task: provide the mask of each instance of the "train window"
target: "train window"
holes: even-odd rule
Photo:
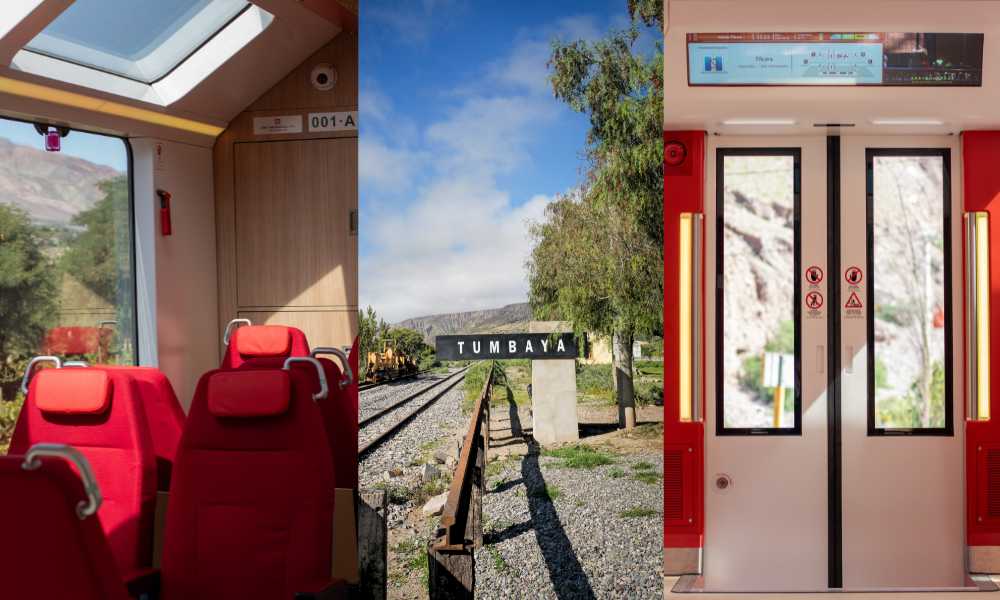
[[[149,84],[165,76],[236,17],[251,6],[246,0],[174,0],[166,3],[161,0],[76,0],[24,48],[30,51]]]
[[[71,130],[63,140],[61,152],[43,151],[43,139],[32,124],[0,119],[0,307],[0,392],[8,401],[16,392],[23,369],[32,355],[45,354],[92,362],[133,364],[136,360],[136,304],[129,149],[123,139]]]
[[[870,310],[867,326],[868,364],[868,429],[870,435],[899,433],[952,435],[951,374],[950,234],[950,151],[946,149],[910,150],[884,150],[868,149],[867,153],[868,273],[867,299]]]
[[[717,320],[717,379],[717,411],[716,428],[718,434],[797,434],[801,432],[799,307],[800,283],[795,274],[799,271],[800,149],[719,149],[717,168],[717,253],[718,283],[716,302]]]

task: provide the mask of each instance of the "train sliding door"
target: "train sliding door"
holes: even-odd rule
[[[840,290],[843,538],[843,584],[845,588],[953,588],[965,585],[964,547],[963,382],[961,359],[961,289],[962,275],[960,174],[955,168],[960,150],[956,137],[876,138],[842,137],[840,231],[841,272],[835,277]]]
[[[961,355],[961,249],[958,144],[954,138],[711,137],[707,158],[706,271],[715,273],[715,294],[706,294],[706,351],[704,591],[780,592],[810,590],[956,589],[965,588],[964,491]]]
[[[706,293],[706,322],[716,324],[706,334],[706,460],[704,590],[761,591],[821,589],[827,586],[827,500],[826,313],[827,212],[826,152],[823,138],[762,137],[750,139],[710,138],[707,160],[706,270],[715,273],[715,293]]]

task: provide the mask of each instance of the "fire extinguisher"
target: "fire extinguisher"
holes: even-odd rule
[[[159,198],[160,204],[160,214],[161,234],[164,236],[169,236],[172,234],[171,213],[170,203],[171,201],[171,195],[169,192],[162,190],[157,190],[156,193]]]

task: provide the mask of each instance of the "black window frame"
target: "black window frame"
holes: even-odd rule
[[[801,333],[802,311],[802,278],[798,275],[801,271],[801,202],[802,178],[801,161],[802,149],[798,147],[767,147],[739,148],[716,148],[716,296],[715,301],[716,319],[716,428],[716,436],[776,435],[783,436],[802,436],[802,350]],[[725,219],[724,213],[725,197],[725,160],[726,156],[793,157],[793,235],[794,257],[793,278],[794,284],[793,299],[795,374],[794,407],[794,426],[778,428],[770,427],[755,428],[743,427],[729,427],[725,426],[724,397],[725,364],[724,359],[724,253]]]
[[[136,235],[134,157],[133,149],[128,137],[77,127],[67,127],[70,134],[76,132],[116,139],[122,142],[125,148],[127,165],[126,174],[128,182],[128,212],[130,239],[131,241],[129,249],[132,272],[133,313],[129,333],[134,347],[132,366],[138,366],[140,362],[139,349],[139,307],[137,251],[136,249],[138,241]],[[33,126],[48,127],[65,127],[65,126],[13,117],[0,113],[0,120],[22,123]],[[118,332],[122,336],[122,331],[119,327]],[[43,137],[39,135],[40,142]]]
[[[935,436],[954,437],[953,374],[952,237],[951,148],[920,148],[866,148],[866,257],[867,281],[865,291],[868,306],[866,310],[867,378],[867,437],[904,436]],[[929,157],[942,157],[942,165],[944,248],[944,304],[945,318],[944,329],[945,341],[944,374],[945,378],[944,401],[945,427],[923,428],[886,428],[876,426],[875,385],[875,368],[876,364],[874,302],[875,291],[874,254],[874,166],[876,157]]]

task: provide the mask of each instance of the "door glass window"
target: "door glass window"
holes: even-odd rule
[[[717,364],[722,366],[717,375],[717,430],[718,434],[797,433],[801,432],[799,367],[800,345],[797,322],[800,313],[799,264],[799,149],[777,150],[720,149],[718,158],[717,227],[717,248],[719,279],[716,307],[718,314]]]
[[[950,288],[949,150],[868,150],[868,157],[868,302],[870,307],[868,323],[869,434],[897,433],[951,434],[950,369],[951,307],[947,292]]]
[[[61,152],[45,152],[42,137],[32,124],[0,119],[0,392],[3,400],[14,400],[26,362],[37,354],[57,355],[64,360],[84,360],[90,363],[134,364],[136,357],[136,313],[131,194],[129,176],[129,153],[124,139],[75,131],[61,140]]]

